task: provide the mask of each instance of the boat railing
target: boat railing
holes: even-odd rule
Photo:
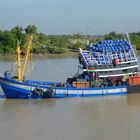
[[[82,51],[81,50],[81,54],[84,61],[86,65],[87,66],[92,65],[97,62],[96,61],[96,60],[93,56],[90,51],[84,51],[86,50]]]
[[[32,80],[28,80],[25,82],[31,84],[44,85],[56,85],[61,83],[59,82],[50,82],[38,81]]]
[[[133,62],[129,63],[126,63],[114,65],[115,64],[101,65],[95,65],[90,67],[94,67],[96,69],[112,69],[123,68],[128,67],[137,66],[138,65],[137,62]]]
[[[130,50],[126,52],[125,51],[123,52],[109,52],[105,53],[101,52],[92,52],[93,57],[95,60],[96,63],[97,61],[97,65],[107,64],[111,64],[116,57],[118,59],[120,63],[128,63],[132,61],[137,61],[137,59],[133,50]]]
[[[98,73],[103,76],[104,76],[108,75],[106,76],[113,75],[119,75],[130,74],[128,75],[133,74],[131,75],[136,74],[140,74],[138,73],[140,72],[135,69],[134,68],[132,72],[132,70],[121,71],[123,70],[111,71],[102,71]]]

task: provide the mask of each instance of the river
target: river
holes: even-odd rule
[[[140,139],[140,118],[139,120],[140,112],[140,94],[130,94],[132,95],[114,96],[96,97],[60,99],[54,99],[32,100],[23,100],[5,99],[2,95],[0,101],[0,140],[65,140],[136,140]],[[31,74],[30,78],[39,80],[58,81],[58,80],[63,81],[68,77],[70,77],[77,72],[77,68],[78,62],[77,57],[69,57],[63,58],[35,58],[33,61],[35,64]],[[2,73],[6,70],[10,69],[13,63],[13,58],[10,59],[4,58],[0,60],[0,73]],[[1,90],[1,94],[3,94]]]

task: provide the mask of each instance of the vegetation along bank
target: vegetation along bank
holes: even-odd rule
[[[111,32],[108,34],[103,35],[99,36],[95,35],[94,36],[90,35],[85,35],[81,33],[77,33],[72,35],[46,35],[42,33],[38,33],[37,28],[35,25],[28,25],[24,30],[23,27],[19,26],[17,26],[13,28],[10,30],[0,30],[0,53],[1,55],[12,54],[12,55],[15,54],[16,50],[18,44],[24,48],[24,44],[25,45],[30,34],[34,34],[33,46],[35,46],[32,49],[32,53],[37,54],[47,54],[45,53],[53,54],[57,54],[69,52],[75,52],[80,48],[85,48],[87,42],[87,38],[90,42],[94,43],[100,40],[105,39],[109,40],[110,39],[115,39],[124,38],[124,35],[113,32]],[[135,47],[138,50],[140,50],[140,32],[135,32],[133,33],[129,33],[131,42]]]

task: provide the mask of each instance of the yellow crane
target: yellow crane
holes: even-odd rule
[[[17,48],[17,54],[18,60],[17,64],[18,62],[18,79],[19,81],[23,81],[24,76],[26,68],[27,63],[29,56],[32,45],[33,35],[31,35],[29,39],[29,41],[26,53],[23,65],[22,69],[23,68],[21,72],[21,52],[19,44]]]
[[[21,53],[20,46],[18,44],[17,50],[17,54],[18,62],[17,60],[18,66],[17,64],[18,68],[18,80],[21,81]]]

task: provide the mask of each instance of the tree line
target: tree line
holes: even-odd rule
[[[86,46],[87,40],[88,40],[93,43],[96,43],[97,41],[105,39],[108,40],[124,38],[127,36],[113,32],[108,33],[110,34],[101,35],[103,36],[98,36],[84,35],[80,33],[78,33],[71,35],[46,35],[42,33],[38,33],[37,28],[35,25],[28,25],[25,29],[22,27],[21,26],[17,26],[13,28],[10,30],[6,30],[4,31],[0,30],[0,54],[15,54],[16,52],[17,45],[24,46],[26,43],[28,39],[30,34],[32,34],[34,35],[33,44],[32,53],[36,54],[53,53],[51,54],[60,53],[64,53],[70,51],[76,51],[80,48],[83,48],[83,50]],[[133,45],[134,44],[138,50],[139,48],[140,50],[140,32],[136,32],[134,33],[130,33],[130,39]]]

